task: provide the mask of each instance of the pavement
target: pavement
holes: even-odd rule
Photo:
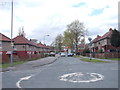
[[[26,70],[34,68],[45,65],[50,64],[56,61],[59,57],[60,56],[57,56],[53,57],[48,57],[36,60],[32,61],[25,62],[24,64],[21,64],[9,67],[5,68],[0,68],[0,72],[10,71],[19,70]]]

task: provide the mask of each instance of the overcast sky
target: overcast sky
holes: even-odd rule
[[[88,37],[92,37],[94,39],[99,33],[99,35],[103,35],[105,33],[110,29],[108,28],[114,28],[118,29],[118,1],[120,0],[14,0],[14,22],[13,37],[17,36],[20,27],[24,26],[24,30],[28,39],[32,38],[37,39],[42,42],[43,42],[45,34],[46,35],[51,35],[48,37],[46,36],[45,40],[46,44],[51,44],[55,37],[59,34],[63,34],[63,33],[66,29],[66,25],[71,23],[72,21],[77,20],[84,23],[85,26],[88,31],[88,35],[86,36],[86,40]],[[11,0],[0,0],[0,32],[4,34],[9,37],[10,37],[11,19]]]

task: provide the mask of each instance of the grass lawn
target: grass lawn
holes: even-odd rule
[[[99,62],[107,62],[105,61],[104,61],[96,59],[91,59],[90,61],[90,58],[87,58],[79,56],[73,56],[76,58],[80,58],[80,60],[88,62],[98,63]]]
[[[30,59],[23,61],[17,61],[13,62],[12,66],[13,65],[14,66],[20,64],[22,64],[28,61],[31,61],[40,59],[42,58],[33,58],[35,59]],[[11,63],[6,63],[4,64],[0,64],[0,68],[6,68],[12,65],[9,64]]]
[[[7,64],[0,64],[0,68],[6,68],[10,66],[10,63],[5,63]],[[16,61],[15,63],[14,61],[12,65],[14,66],[20,64],[22,64],[26,61]]]
[[[102,59],[113,60],[120,60],[120,58],[99,58]]]
[[[107,58],[110,60],[120,60],[120,58]]]
[[[80,58],[80,60],[88,62],[98,63],[99,62],[105,62],[107,61],[103,61],[95,59],[91,59],[91,60],[88,58]]]

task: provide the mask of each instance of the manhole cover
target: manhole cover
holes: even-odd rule
[[[93,82],[101,80],[105,79],[104,78],[104,76],[100,74],[96,73],[87,73],[77,72],[75,73],[71,73],[60,76],[60,80],[65,81],[72,82],[76,82],[74,83],[79,82]]]

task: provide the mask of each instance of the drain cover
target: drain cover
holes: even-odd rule
[[[62,81],[75,82],[75,83],[78,82],[93,82],[101,80],[105,79],[104,78],[104,76],[100,74],[96,73],[87,73],[78,72],[74,73],[71,73],[63,75],[59,77],[61,81],[62,79]]]

